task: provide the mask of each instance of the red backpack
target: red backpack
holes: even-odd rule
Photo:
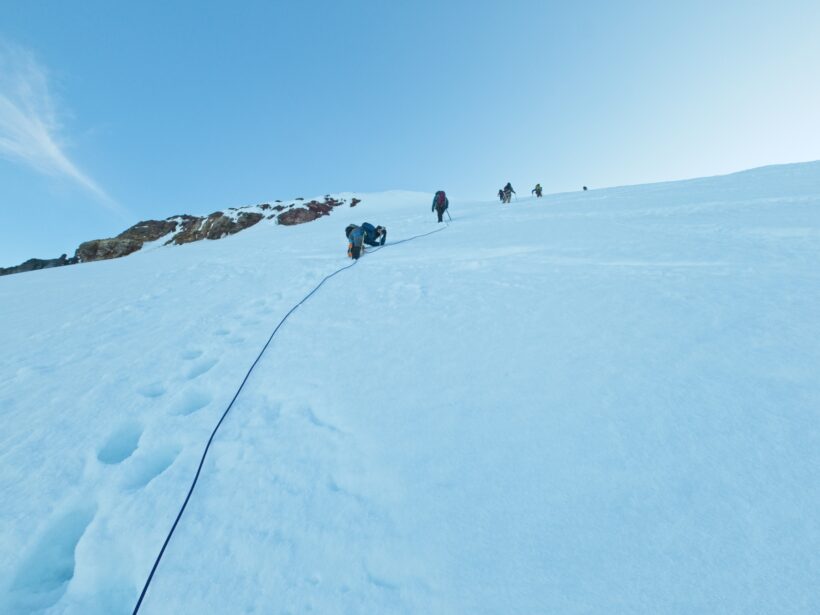
[[[444,208],[446,203],[446,196],[444,191],[438,191],[436,194],[436,207],[439,208]]]

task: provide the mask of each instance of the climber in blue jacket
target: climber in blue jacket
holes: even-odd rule
[[[364,232],[364,243],[371,246],[383,246],[386,240],[386,229],[381,226],[373,226],[372,224],[365,222],[361,226]]]
[[[386,238],[386,228],[379,226],[374,227],[371,223],[364,223],[360,226],[352,224],[345,228],[345,233],[349,241],[348,250],[348,256],[356,260],[360,257],[364,244],[373,246],[384,245]]]

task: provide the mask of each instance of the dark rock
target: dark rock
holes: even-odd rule
[[[113,238],[111,239],[104,239],[94,240],[82,243],[76,250],[75,257],[80,262],[89,262],[122,257],[132,253],[142,248],[143,242],[135,239],[123,238]]]
[[[322,214],[311,210],[307,208],[296,208],[280,213],[277,217],[278,224],[287,225],[287,226],[299,224],[312,221],[322,216]]]
[[[332,210],[333,206],[326,203],[322,203],[315,201],[310,202],[305,205],[310,211],[319,214],[320,216],[325,215],[329,215]]]
[[[239,232],[256,224],[266,216],[261,213],[244,211],[240,208],[230,208],[231,216],[218,211],[203,218],[186,214],[172,216],[163,220],[148,220],[139,222],[113,238],[92,240],[82,243],[70,259],[63,255],[57,259],[31,259],[15,267],[0,268],[0,275],[4,275],[72,264],[117,258],[136,252],[147,242],[155,241],[165,236],[173,235],[165,244],[173,243],[179,245],[205,239],[215,240]],[[276,218],[278,224],[289,225],[302,224],[330,214],[334,208],[344,204],[345,200],[338,200],[326,195],[323,201],[313,200],[299,207],[294,202],[286,206],[280,200],[276,200],[277,205],[271,206],[268,202],[257,206],[262,211],[272,210],[279,213],[267,215],[269,219]],[[354,199],[351,207],[361,201]],[[294,201],[305,201],[302,196]]]
[[[215,212],[204,218],[198,218],[184,222],[182,230],[174,236],[172,243],[179,245],[205,239],[215,240],[241,231],[254,225],[264,218],[263,214],[255,212],[243,212],[238,215],[236,220],[219,212]]]
[[[141,221],[117,236],[118,239],[131,239],[143,242],[147,242],[154,241],[168,234],[176,231],[178,224],[176,221],[169,219],[160,221],[156,220]]]
[[[54,259],[42,259],[32,258],[17,266],[6,268],[0,268],[0,276],[13,274],[69,265],[77,263],[77,259],[73,257],[69,259],[65,253],[58,258]]]
[[[218,210],[205,218],[186,215],[175,216],[162,221],[143,221],[130,228],[115,238],[98,240],[83,243],[78,249],[76,255],[80,262],[86,262],[121,257],[139,250],[146,241],[153,241],[172,233],[176,234],[166,243],[183,244],[204,239],[217,239],[240,231],[252,226],[264,218],[263,214],[256,212],[240,212],[235,219]]]
[[[356,206],[357,204],[361,202],[361,199],[355,198],[356,197],[352,198],[350,205],[351,208]]]
[[[344,202],[330,197],[325,197],[324,203],[313,200],[305,204],[305,206],[289,210],[279,214],[277,217],[277,223],[284,225],[294,225],[312,221],[320,217],[328,215],[333,211],[331,210]]]

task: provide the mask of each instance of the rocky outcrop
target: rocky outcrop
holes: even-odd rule
[[[73,258],[68,258],[64,255],[57,259],[31,259],[15,267],[0,268],[0,275],[5,275],[73,264],[118,258],[138,251],[147,243],[167,238],[164,244],[184,244],[205,239],[216,240],[239,232],[253,226],[265,218],[265,212],[269,213],[268,218],[276,218],[277,224],[288,225],[302,224],[330,214],[334,208],[341,206],[347,202],[326,195],[323,201],[312,200],[297,207],[295,201],[305,201],[301,196],[285,207],[279,199],[274,206],[268,203],[242,208],[230,208],[227,213],[219,211],[203,217],[187,215],[172,216],[164,220],[143,220],[112,238],[100,239],[84,242],[77,249]],[[361,200],[353,198],[350,206],[358,204]]]
[[[257,212],[242,212],[228,216],[222,212],[215,212],[206,217],[199,217],[187,215],[176,216],[160,221],[155,220],[143,221],[133,226],[114,238],[89,241],[81,244],[76,253],[77,262],[89,262],[125,256],[141,249],[146,242],[155,241],[172,234],[165,245],[172,243],[179,245],[205,239],[215,240],[245,229],[259,222],[265,216]]]
[[[89,262],[122,257],[139,250],[144,243],[136,239],[120,238],[107,239],[93,240],[82,243],[76,250],[75,257],[78,262]]]
[[[148,242],[155,241],[177,230],[178,222],[169,218],[161,221],[155,220],[142,221],[131,227],[116,237],[119,239],[131,239],[142,242]]]
[[[141,249],[146,242],[155,241],[176,231],[179,224],[176,220],[168,219],[166,220],[149,220],[140,222],[113,238],[94,240],[82,243],[76,251],[75,256],[77,262],[89,262],[122,257]]]
[[[229,235],[237,233],[256,224],[263,219],[264,214],[253,212],[240,212],[235,219],[220,212],[215,212],[204,218],[187,219],[183,224],[183,229],[175,235],[168,243],[172,243],[179,245],[205,239],[216,240]]]
[[[304,207],[292,208],[279,214],[277,217],[278,224],[289,226],[312,221],[323,216],[329,215],[335,207],[342,205],[345,201],[326,196],[323,202],[313,200],[307,203]]]
[[[51,268],[74,264],[77,262],[76,258],[68,258],[65,253],[58,258],[54,259],[42,259],[32,258],[17,266],[6,268],[0,268],[0,276]]]
[[[290,209],[281,213],[277,217],[277,223],[283,225],[290,226],[309,222],[321,217],[321,214],[313,212],[306,208],[301,207]]]

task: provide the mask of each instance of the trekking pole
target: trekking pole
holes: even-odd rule
[[[445,213],[447,213],[448,218],[452,223],[452,217],[450,215],[448,210],[445,210]]]

